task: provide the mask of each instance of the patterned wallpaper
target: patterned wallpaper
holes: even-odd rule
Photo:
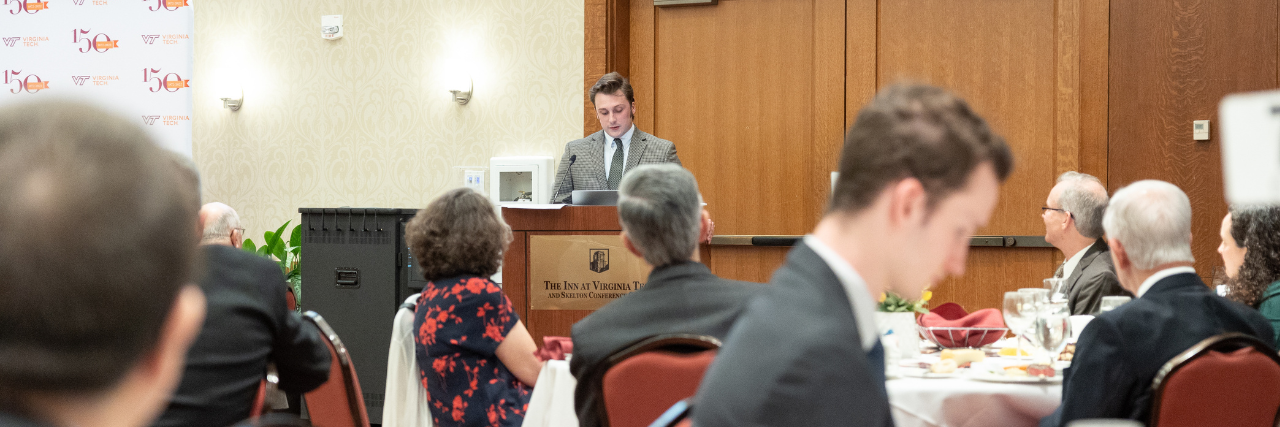
[[[549,155],[558,158],[566,142],[582,136],[584,4],[581,0],[414,0],[384,1],[316,0],[220,0],[198,2],[196,16],[193,139],[193,157],[202,172],[204,201],[224,201],[239,211],[249,236],[259,241],[263,232],[293,218],[296,225],[298,207],[422,207],[435,195],[462,184],[462,172],[454,166],[487,166],[490,156]],[[453,102],[446,83],[462,69],[473,78],[475,97],[465,106]],[[344,14],[344,38],[331,42],[320,37],[320,15]],[[222,107],[217,95],[223,88],[243,87],[245,105],[236,113]]]

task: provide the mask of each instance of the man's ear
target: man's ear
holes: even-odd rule
[[[633,254],[642,259],[645,258],[643,254],[633,243],[630,239],[626,231],[622,231],[620,234],[624,247]]]
[[[889,193],[889,226],[900,226],[915,222],[921,222],[926,214],[927,196],[920,181],[914,178],[906,178],[890,185],[888,189]]]
[[[1109,247],[1115,268],[1119,272],[1122,268],[1126,271],[1132,269],[1132,262],[1121,242],[1108,236],[1106,240]]]
[[[699,243],[709,243],[712,236],[713,228],[713,224],[711,220],[710,215],[704,208],[701,212],[700,221]]]

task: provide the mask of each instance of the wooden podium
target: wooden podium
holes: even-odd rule
[[[618,235],[621,231],[616,206],[567,206],[560,209],[549,210],[525,209],[502,207],[502,215],[512,229],[513,240],[505,254],[502,268],[503,288],[537,344],[541,346],[543,336],[570,336],[572,325],[594,311],[592,310],[536,310],[531,307],[530,270],[530,237],[542,235]]]

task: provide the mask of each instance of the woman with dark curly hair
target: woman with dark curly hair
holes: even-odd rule
[[[467,188],[448,191],[433,201],[406,224],[406,241],[428,283],[421,294],[414,319],[416,357],[423,386],[428,392],[428,402],[435,426],[520,426],[527,410],[530,389],[534,385],[542,365],[533,354],[536,348],[531,336],[514,311],[510,300],[487,278],[498,271],[504,253],[512,239],[510,228],[503,222],[487,198]]]
[[[1228,298],[1256,308],[1269,320],[1276,332],[1273,343],[1280,346],[1280,207],[1264,206],[1233,207],[1223,220],[1220,232],[1222,242],[1218,250],[1224,261],[1227,276]]]

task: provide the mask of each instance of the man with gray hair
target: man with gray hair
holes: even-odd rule
[[[1102,297],[1115,295],[1132,296],[1121,287],[1115,273],[1106,241],[1102,237],[1104,233],[1102,219],[1108,202],[1107,191],[1099,180],[1091,175],[1070,171],[1061,175],[1049,194],[1042,210],[1042,218],[1045,224],[1045,240],[1063,253],[1065,260],[1055,273],[1053,277],[1067,279],[1062,292],[1066,293],[1070,315],[1095,314],[1100,310]]]
[[[316,328],[286,306],[287,285],[281,269],[275,262],[240,249],[244,232],[236,211],[222,202],[205,204],[199,211],[199,222],[202,229],[201,251],[206,266],[198,284],[207,298],[207,316],[200,332],[187,354],[187,363],[180,383],[167,409],[154,426],[228,426],[248,417],[260,381],[264,378],[268,363],[275,363],[279,380],[279,389],[288,393],[306,393],[328,380],[331,357]]]
[[[604,372],[600,364],[612,354],[646,338],[661,334],[680,333],[707,335],[723,339],[750,298],[764,287],[760,284],[725,280],[714,275],[698,258],[698,242],[710,229],[710,217],[703,207],[695,179],[690,172],[675,164],[642,165],[626,174],[619,187],[618,209],[624,246],[653,267],[645,286],[605,306],[572,327],[573,353],[570,370],[578,380],[574,403],[582,427],[603,425],[605,417],[602,397],[596,393]]]
[[[1145,423],[1149,420],[1152,403],[1151,385],[1157,372],[1166,362],[1204,339],[1223,333],[1238,332],[1269,341],[1273,332],[1267,320],[1252,308],[1215,295],[1195,273],[1191,248],[1191,206],[1185,193],[1176,186],[1163,181],[1148,180],[1137,182],[1117,191],[1105,213],[1103,223],[1120,284],[1138,298],[1111,311],[1102,313],[1087,325],[1079,337],[1074,361],[1065,373],[1062,404],[1055,412],[1041,421],[1040,426],[1061,426],[1078,419],[1103,418],[1127,418]]]

